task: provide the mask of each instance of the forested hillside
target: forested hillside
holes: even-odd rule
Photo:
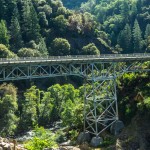
[[[150,53],[150,0],[0,0],[0,58],[35,57],[59,56],[70,55],[96,55],[105,54],[128,53]],[[43,150],[43,148],[57,146],[57,144],[68,140],[75,141],[78,135],[83,129],[83,121],[84,93],[85,91],[82,78],[72,76],[52,79],[38,79],[27,81],[12,81],[0,84],[0,136],[5,137],[12,137],[19,136],[30,130],[34,130],[34,135],[33,139],[26,142],[25,147],[29,150]],[[117,79],[117,88],[119,111],[119,118],[124,121],[126,126],[130,124],[132,119],[136,116],[137,118],[137,129],[139,125],[138,120],[144,115],[147,121],[150,117],[150,80],[149,73],[142,73],[138,74],[134,73],[132,74],[125,74],[121,77]],[[104,142],[101,146],[115,145],[117,138],[109,134],[108,129],[104,135]],[[61,121],[61,130],[54,129],[54,134],[48,128],[55,127],[56,121]],[[127,136],[127,143],[135,141],[136,136],[136,131],[134,136]],[[150,137],[150,130],[146,130],[141,137],[146,141],[146,136]],[[146,62],[144,68],[150,68],[149,62]],[[150,148],[150,142],[144,146]],[[92,88],[89,83],[87,90]],[[141,139],[136,139],[138,144]],[[145,126],[143,122],[141,127]],[[120,138],[124,139],[124,135]],[[138,148],[140,149],[140,143]]]
[[[102,30],[107,33],[108,36],[111,41],[112,45],[112,46],[117,52],[128,53],[149,52],[150,50],[150,36],[149,38],[150,32],[150,1],[148,0],[88,0],[88,2],[81,5],[80,11],[81,9],[83,13],[84,12],[88,12],[94,15],[97,19],[97,20],[101,25],[101,30]]]
[[[149,9],[150,1],[142,0],[112,0],[102,0],[90,0],[81,4],[79,9],[78,1],[74,2],[70,1],[66,2],[67,1],[53,0],[14,0],[7,1],[5,0],[0,0],[0,43],[3,44],[0,49],[2,51],[1,57],[12,57],[12,52],[10,55],[9,50],[19,56],[36,56],[59,55],[71,55],[88,54],[111,53],[113,52],[118,53],[149,52],[150,41],[149,37],[150,33],[150,7]],[[62,1],[66,6],[71,5],[70,7],[78,6],[78,11],[67,9],[69,8],[64,7]]]
[[[104,31],[99,31],[100,27],[100,23],[96,22],[96,18],[88,12],[82,13],[73,11],[68,9],[64,7],[61,1],[57,0],[27,0],[23,1],[19,0],[10,0],[12,1],[0,0],[0,12],[0,43],[4,45],[0,45],[1,55],[0,57],[11,57],[10,51],[14,53],[21,57],[28,56],[36,56],[59,55],[64,55],[99,54],[100,52],[105,53],[111,53],[111,43]]]

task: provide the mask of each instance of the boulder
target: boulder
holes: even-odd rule
[[[22,145],[18,145],[17,147],[17,141],[13,139],[14,140],[9,139],[9,140],[5,138],[0,137],[0,150],[27,150],[25,149],[24,148]]]
[[[93,147],[97,147],[101,145],[103,141],[104,140],[100,137],[93,137],[90,143],[91,146]]]
[[[115,122],[114,122],[110,128],[110,132],[114,135],[117,135],[121,132],[124,127],[124,125],[122,121],[118,120]]]
[[[1,136],[0,139],[0,143],[3,142],[3,138]]]
[[[80,144],[85,143],[85,142],[89,143],[91,139],[90,133],[86,132],[81,132],[78,137],[77,139],[77,143]]]

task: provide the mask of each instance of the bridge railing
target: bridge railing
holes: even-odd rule
[[[32,60],[30,61],[43,60],[56,60],[61,59],[59,60],[75,59],[79,59],[92,58],[90,59],[95,58],[95,59],[98,58],[107,59],[112,58],[110,59],[115,58],[113,59],[118,58],[133,58],[131,57],[135,58],[148,57],[150,57],[150,53],[135,53],[131,54],[109,54],[93,55],[75,55],[59,56],[55,56],[39,57],[22,57],[6,58],[0,58],[0,62],[13,61],[23,61],[27,60],[25,61]]]

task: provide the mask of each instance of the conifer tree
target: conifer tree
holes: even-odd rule
[[[9,44],[9,37],[7,28],[4,20],[1,20],[0,23],[0,43],[5,45],[8,46]]]
[[[131,11],[131,17],[132,19],[136,17],[138,9],[137,11],[137,2],[135,1],[132,2]]]
[[[123,29],[119,35],[118,39],[118,43],[121,47],[122,49],[123,47],[124,53],[131,53],[132,51],[131,52],[132,47],[131,46],[132,34],[131,29],[129,25],[130,24],[126,24],[125,28]]]
[[[0,19],[4,19],[4,18],[6,11],[6,5],[5,0],[0,0]]]
[[[23,38],[25,42],[27,41],[31,41],[27,39],[28,37],[29,28],[30,26],[29,27],[30,19],[29,15],[30,13],[30,5],[29,4],[31,3],[30,0],[25,0],[23,3],[23,8],[22,13],[23,11],[22,18],[22,28]]]
[[[127,20],[128,22],[128,17],[129,9],[129,5],[127,1],[123,1],[122,5],[121,6],[121,14],[126,22]]]
[[[11,39],[10,40],[12,47],[13,51],[15,52],[19,51],[17,50],[20,49],[23,45],[22,37],[21,32],[21,30],[18,18],[19,18],[19,16],[17,8],[15,8],[11,21],[10,32]]]
[[[40,34],[40,28],[39,21],[37,15],[37,14],[33,5],[31,1],[30,0],[26,0],[24,3],[23,10],[23,32],[24,40],[28,42],[28,41],[32,40],[37,41],[39,40],[41,35]]]
[[[142,34],[139,24],[137,20],[135,20],[133,30],[133,40],[134,48],[134,52],[141,52],[143,46],[142,42],[143,38],[142,40]]]
[[[145,32],[145,40],[149,35],[150,37],[150,24],[147,24]]]
[[[30,23],[29,36],[31,40],[39,41],[37,40],[39,40],[41,36],[40,33],[40,29],[39,20],[37,16],[37,14],[33,5],[32,4],[30,8],[30,12],[29,16],[30,20],[29,25]]]
[[[5,8],[6,6],[5,20],[6,20],[8,25],[10,25],[12,16],[13,14],[14,9],[17,7],[17,0],[5,0],[6,5]]]
[[[48,52],[46,44],[44,38],[40,38],[40,43],[39,41],[38,49],[41,54],[41,56],[47,56],[48,54]]]

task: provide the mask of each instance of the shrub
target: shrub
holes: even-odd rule
[[[55,137],[51,132],[50,130],[47,130],[42,127],[38,128],[36,128],[35,131],[35,137],[29,141],[25,143],[25,148],[28,150],[43,150],[45,148],[52,148],[57,147],[57,145],[55,141]]]

